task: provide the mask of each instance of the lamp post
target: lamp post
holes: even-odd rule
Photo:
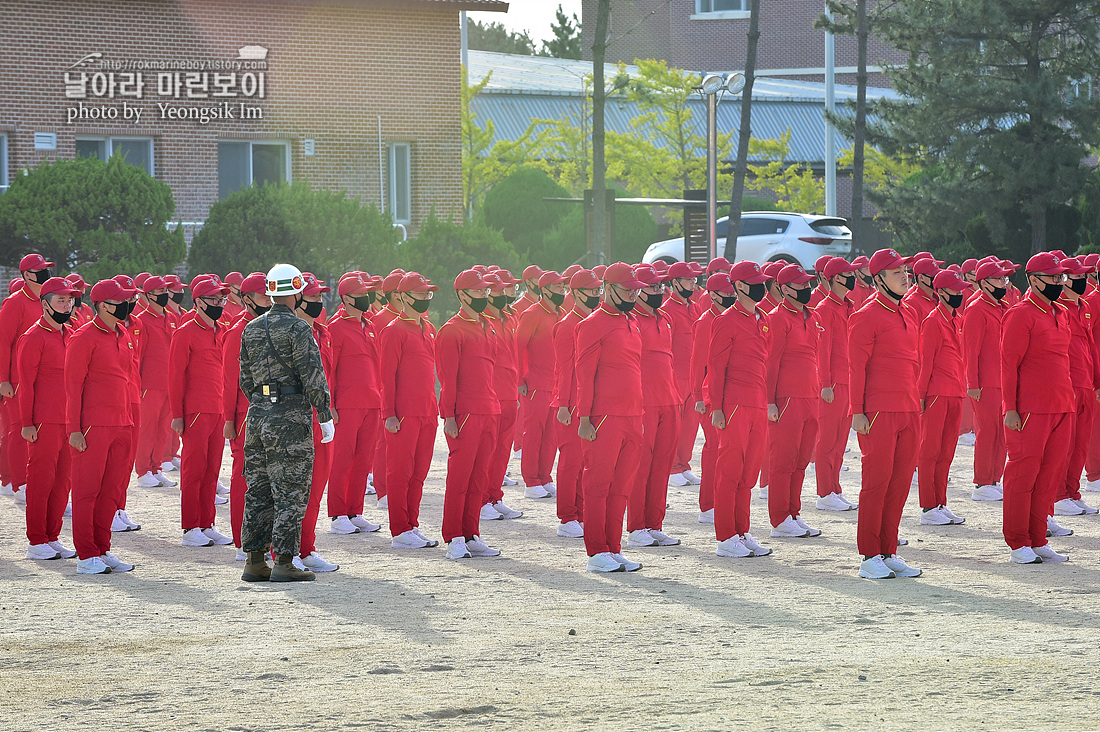
[[[696,89],[705,100],[707,119],[707,235],[710,259],[717,258],[717,106],[725,92],[736,94],[742,91],[745,85],[745,75],[736,71],[725,78],[717,74],[706,74]]]

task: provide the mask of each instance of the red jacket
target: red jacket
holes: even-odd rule
[[[339,308],[327,325],[330,342],[333,366],[329,384],[333,407],[339,409],[378,409],[381,405],[378,377],[379,371],[377,341],[373,327],[366,320],[348,315],[345,309]]]
[[[512,306],[513,311],[517,317],[523,313],[531,307],[539,302],[530,292],[525,292],[522,296],[518,298]]]
[[[109,330],[97,316],[89,323],[71,336],[65,352],[65,388],[68,431],[85,433],[92,426],[132,426],[129,395],[129,382],[134,344],[128,332],[120,326]]]
[[[1093,319],[1097,319],[1096,312],[1085,299],[1079,298],[1076,303],[1065,298],[1059,302],[1066,308],[1071,331],[1070,364],[1071,380],[1075,388],[1090,389],[1100,388],[1100,359],[1097,359],[1093,334]]]
[[[693,342],[691,362],[691,388],[693,397],[696,402],[704,401],[704,385],[708,371],[712,326],[713,322],[722,312],[718,306],[712,303],[710,308],[703,312],[693,325]]]
[[[422,319],[401,315],[381,329],[378,337],[380,370],[380,388],[382,403],[382,415],[384,419],[392,416],[437,417],[438,411],[435,388],[435,352],[434,333],[429,324]]]
[[[44,314],[40,300],[29,292],[26,286],[5,299],[0,310],[0,382],[18,383],[18,375],[15,363],[16,341]]]
[[[917,392],[919,326],[912,308],[878,292],[849,318],[849,381],[852,414],[867,414],[881,412],[919,412],[919,398]]]
[[[693,325],[698,316],[692,317],[692,304],[686,301],[677,294],[673,293],[666,298],[662,309],[669,317],[672,328],[672,345],[673,367],[677,388],[683,402],[691,394],[691,358],[693,343]]]
[[[816,308],[817,305],[829,295],[831,290],[823,279],[820,284],[814,288],[811,294],[811,298],[808,304],[808,308]]]
[[[62,326],[60,330],[54,330],[41,318],[19,339],[16,355],[18,373],[23,374],[16,396],[19,409],[19,427],[66,423],[66,397],[64,373],[65,351],[71,332],[70,327]]]
[[[946,305],[940,303],[921,324],[920,331],[918,392],[921,399],[927,400],[933,396],[965,397],[961,340],[963,316],[958,313],[951,313]]]
[[[682,402],[673,368],[674,360],[672,348],[673,340],[673,331],[672,320],[661,307],[650,314],[636,306],[633,312],[640,331],[642,346],[641,358],[643,407],[679,406]]]
[[[579,417],[608,416],[643,417],[641,359],[642,343],[637,323],[632,315],[622,313],[602,303],[576,327],[576,345],[577,413]]]
[[[814,309],[815,314],[822,331],[818,346],[817,361],[817,375],[820,389],[833,388],[839,384],[847,385],[849,377],[848,336],[849,319],[853,311],[853,305],[847,296],[842,299],[830,292]]]
[[[460,311],[440,328],[435,340],[435,361],[440,384],[439,403],[440,416],[444,419],[473,414],[500,414],[500,405],[493,387],[494,375],[493,358],[496,350],[490,325],[487,320],[479,316],[470,317]]]
[[[723,411],[728,417],[737,406],[766,408],[768,404],[766,363],[771,342],[770,317],[758,306],[751,311],[746,309],[738,301],[712,322],[708,367],[705,386],[706,400],[712,409]]]
[[[860,309],[869,300],[875,295],[876,291],[872,288],[864,284],[857,276],[854,291],[853,289],[849,296],[853,304],[853,312]]]
[[[922,323],[937,306],[938,302],[934,295],[930,296],[926,293],[918,286],[914,285],[904,297],[902,302],[912,307],[916,315],[918,325]]]
[[[200,317],[193,317],[190,321],[178,329],[171,344],[169,370],[169,402],[172,419],[179,419],[201,413],[224,415],[224,405],[222,399],[223,370],[222,365],[222,340],[225,330],[218,324],[209,327]]]
[[[494,342],[494,352],[493,361],[494,365],[493,390],[499,402],[509,401],[516,402],[518,398],[518,373],[515,341],[516,317],[509,308],[504,308],[499,317],[487,314],[486,317],[490,325]]]
[[[226,331],[223,338],[222,375],[222,412],[225,420],[234,422],[239,436],[249,405],[248,398],[240,388],[239,380],[240,374],[240,358],[241,344],[244,328],[253,318],[247,310],[231,328]]]
[[[1001,370],[1000,348],[1003,320],[1008,308],[1003,301],[997,301],[985,293],[979,293],[962,314],[962,337],[963,359],[966,389],[1001,388]]]
[[[1070,370],[1071,333],[1068,314],[1065,308],[1057,303],[1040,302],[1039,297],[1029,290],[1020,302],[1008,309],[1004,321],[1001,344],[1001,379],[1004,410],[1025,413],[1066,413],[1075,411],[1076,405]]]
[[[516,343],[518,356],[520,383],[526,385],[529,393],[538,390],[552,390],[554,386],[555,360],[553,344],[553,328],[562,315],[545,302],[541,301],[525,311],[520,317],[516,332]]]
[[[168,377],[171,342],[176,329],[176,324],[166,311],[159,315],[142,305],[131,319],[139,332],[140,383],[142,395],[148,390],[168,391]]]
[[[779,404],[781,399],[792,397],[813,398],[820,396],[819,378],[817,372],[817,353],[822,332],[814,311],[808,307],[799,312],[785,299],[769,315],[769,326],[771,330],[771,345],[766,360],[767,398],[769,404]]]
[[[577,404],[577,385],[575,365],[576,357],[576,328],[587,316],[574,308],[556,323],[553,330],[553,340],[555,355],[555,383],[552,407],[566,407],[572,410]]]

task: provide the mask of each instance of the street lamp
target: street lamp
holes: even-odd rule
[[[717,233],[717,105],[724,93],[736,94],[742,91],[745,85],[745,75],[739,72],[735,72],[726,77],[716,74],[706,74],[696,89],[706,101],[707,125],[707,235],[710,256],[711,260],[717,257],[716,241]]]

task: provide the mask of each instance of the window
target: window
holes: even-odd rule
[[[787,221],[769,218],[743,218],[741,222],[741,227],[740,236],[774,235],[784,233],[789,225]]]
[[[7,136],[0,133],[0,193],[5,192],[8,188],[9,184],[8,175],[8,161]]]
[[[262,185],[266,183],[281,183],[290,181],[290,145],[283,141],[220,141],[218,145],[218,167],[219,199],[223,199],[235,191],[250,185]]]
[[[93,158],[105,161],[113,155],[118,154],[129,164],[142,168],[150,175],[154,175],[153,142],[151,138],[136,138],[114,137],[101,138],[80,137],[76,138],[76,157]]]
[[[696,13],[740,12],[748,11],[748,0],[697,0],[696,5],[697,9]]]
[[[407,143],[398,143],[389,145],[388,158],[388,195],[389,209],[393,216],[395,223],[406,224],[411,223],[411,146]]]

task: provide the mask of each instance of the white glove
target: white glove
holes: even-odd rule
[[[325,422],[319,424],[322,433],[321,443],[323,444],[332,442],[334,438],[335,432],[334,422],[331,419]]]

